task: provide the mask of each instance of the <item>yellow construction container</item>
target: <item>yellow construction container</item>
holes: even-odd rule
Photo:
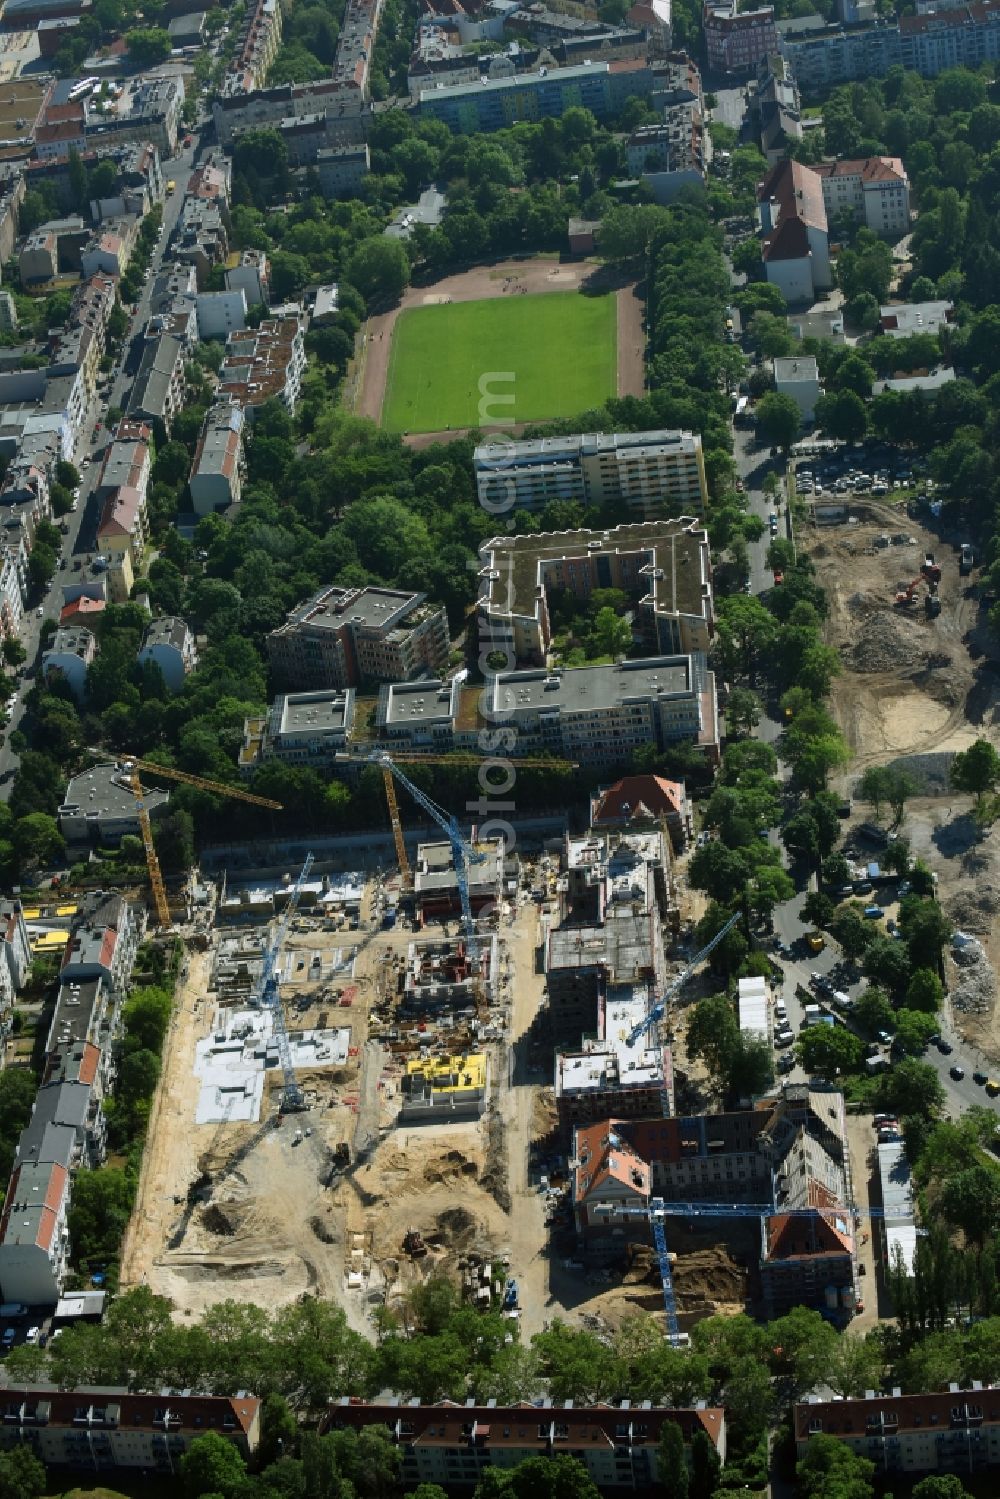
[[[69,904],[57,906],[55,914],[59,917],[66,917],[76,915],[79,908],[76,904]]]
[[[65,945],[69,936],[69,930],[55,930],[37,934],[33,940],[33,950],[37,952],[45,952],[61,950]]]

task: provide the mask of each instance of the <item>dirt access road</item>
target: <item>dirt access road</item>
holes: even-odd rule
[[[383,403],[395,324],[401,312],[411,308],[498,298],[506,294],[505,286],[512,276],[532,295],[579,290],[587,281],[596,281],[608,273],[600,262],[589,260],[562,263],[544,256],[525,260],[511,260],[472,268],[446,277],[426,287],[409,287],[397,307],[371,318],[363,331],[360,358],[349,383],[355,388],[354,411],[379,423]],[[634,283],[616,287],[618,335],[617,394],[641,396],[644,392],[644,307]],[[465,433],[459,430],[411,435],[406,440],[412,446],[425,446],[436,441],[451,441]]]

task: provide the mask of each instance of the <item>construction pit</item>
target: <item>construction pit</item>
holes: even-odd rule
[[[342,1304],[354,1329],[372,1338],[380,1308],[397,1308],[412,1285],[431,1274],[446,1273],[478,1301],[498,1267],[518,1280],[520,1334],[526,1341],[555,1316],[583,1325],[596,1315],[613,1324],[637,1310],[663,1315],[658,1273],[651,1257],[624,1271],[579,1272],[564,1198],[558,1214],[529,1166],[533,1141],[554,1141],[553,1066],[536,1026],[545,988],[536,958],[542,930],[538,907],[526,898],[507,908],[499,934],[484,936],[480,986],[473,994],[463,944],[452,921],[416,932],[409,926],[379,927],[375,880],[366,891],[357,931],[325,930],[326,922],[295,921],[280,964],[282,1004],[294,1052],[300,1036],[316,1031],[336,1053],[295,1071],[309,1107],[303,1114],[280,1115],[283,1070],[274,1064],[259,1069],[259,1117],[226,1115],[225,1097],[215,1097],[206,1123],[206,1081],[197,1064],[220,1036],[260,1049],[253,1036],[236,1034],[263,1018],[248,1005],[269,928],[216,930],[206,952],[190,952],[164,1053],[164,1071],[154,1104],[136,1207],[123,1248],[121,1284],[144,1284],[173,1301],[178,1318],[193,1317],[234,1296],[272,1312],[309,1292]],[[745,1275],[726,1247],[681,1239],[676,1273],[682,1318],[738,1308],[746,1303]],[[485,1088],[468,1108],[422,1108],[419,1087],[438,1068],[464,1093],[475,1055],[483,1059]],[[417,1099],[415,1120],[400,1110]]]
[[[971,814],[972,800],[949,789],[951,756],[982,736],[1000,746],[1000,651],[979,598],[975,577],[959,574],[959,551],[905,515],[877,503],[854,501],[851,507],[860,524],[805,529],[798,539],[813,561],[830,606],[825,639],[838,649],[844,670],[832,687],[832,707],[853,753],[837,789],[852,791],[867,766],[888,764],[910,770],[922,792],[907,800],[902,830],[915,854],[936,873],[941,904],[956,927],[976,940],[947,955],[948,1000],[955,1025],[989,1062],[1000,1065],[1000,1020],[996,975],[1000,968],[1000,828],[982,836]],[[900,584],[917,577],[928,553],[942,570],[938,590],[940,613],[930,618],[924,606],[927,585],[918,582],[910,606],[894,603]],[[859,803],[846,835],[872,811]]]
[[[849,773],[855,779],[868,765],[883,764],[899,756],[965,748],[976,736],[975,722],[994,707],[995,687],[984,687],[969,645],[980,613],[970,578],[960,576],[958,552],[904,513],[875,503],[857,501],[850,507],[858,523],[802,529],[796,540],[813,562],[830,606],[825,638],[840,654],[843,670],[832,686],[831,706],[853,754]],[[921,574],[927,556],[941,572],[936,594],[939,612],[929,615],[926,603],[929,590]],[[917,579],[908,604],[894,602]]]

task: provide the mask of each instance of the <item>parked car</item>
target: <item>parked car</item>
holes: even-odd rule
[[[979,1071],[973,1072],[973,1080],[976,1085],[981,1086],[985,1086],[988,1081],[988,1077],[986,1073]]]
[[[865,907],[863,916],[867,919],[879,919],[884,915],[883,908],[876,904],[872,904]]]
[[[965,1072],[964,1068],[956,1064],[949,1069],[949,1074],[953,1080],[958,1081],[963,1080],[965,1076]]]

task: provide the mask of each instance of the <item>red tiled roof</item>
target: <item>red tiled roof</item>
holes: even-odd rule
[[[869,157],[861,159],[848,160],[819,164],[812,168],[822,179],[828,179],[860,176],[863,182],[888,181],[897,180],[906,181],[906,172],[899,157]]]
[[[617,1121],[611,1120],[576,1129],[574,1145],[576,1158],[581,1162],[574,1175],[576,1201],[583,1202],[597,1190],[611,1182],[615,1182],[642,1198],[648,1199],[651,1191],[651,1169],[617,1130]]]
[[[783,216],[774,231],[763,241],[762,256],[765,262],[772,262],[796,260],[804,258],[810,254],[808,231],[805,223],[797,217]]]
[[[80,618],[93,616],[104,611],[106,606],[104,599],[93,599],[85,595],[70,603],[65,605],[60,612],[60,624],[66,624]]]
[[[603,792],[592,814],[592,825],[596,827],[605,822],[622,822],[646,815],[653,817],[679,815],[685,799],[683,785],[652,774],[625,777]]]
[[[765,202],[775,199],[780,204],[781,216],[794,217],[813,227],[825,230],[827,226],[827,216],[823,198],[821,178],[816,171],[797,162],[784,159],[771,168],[757,188],[757,202]]]

